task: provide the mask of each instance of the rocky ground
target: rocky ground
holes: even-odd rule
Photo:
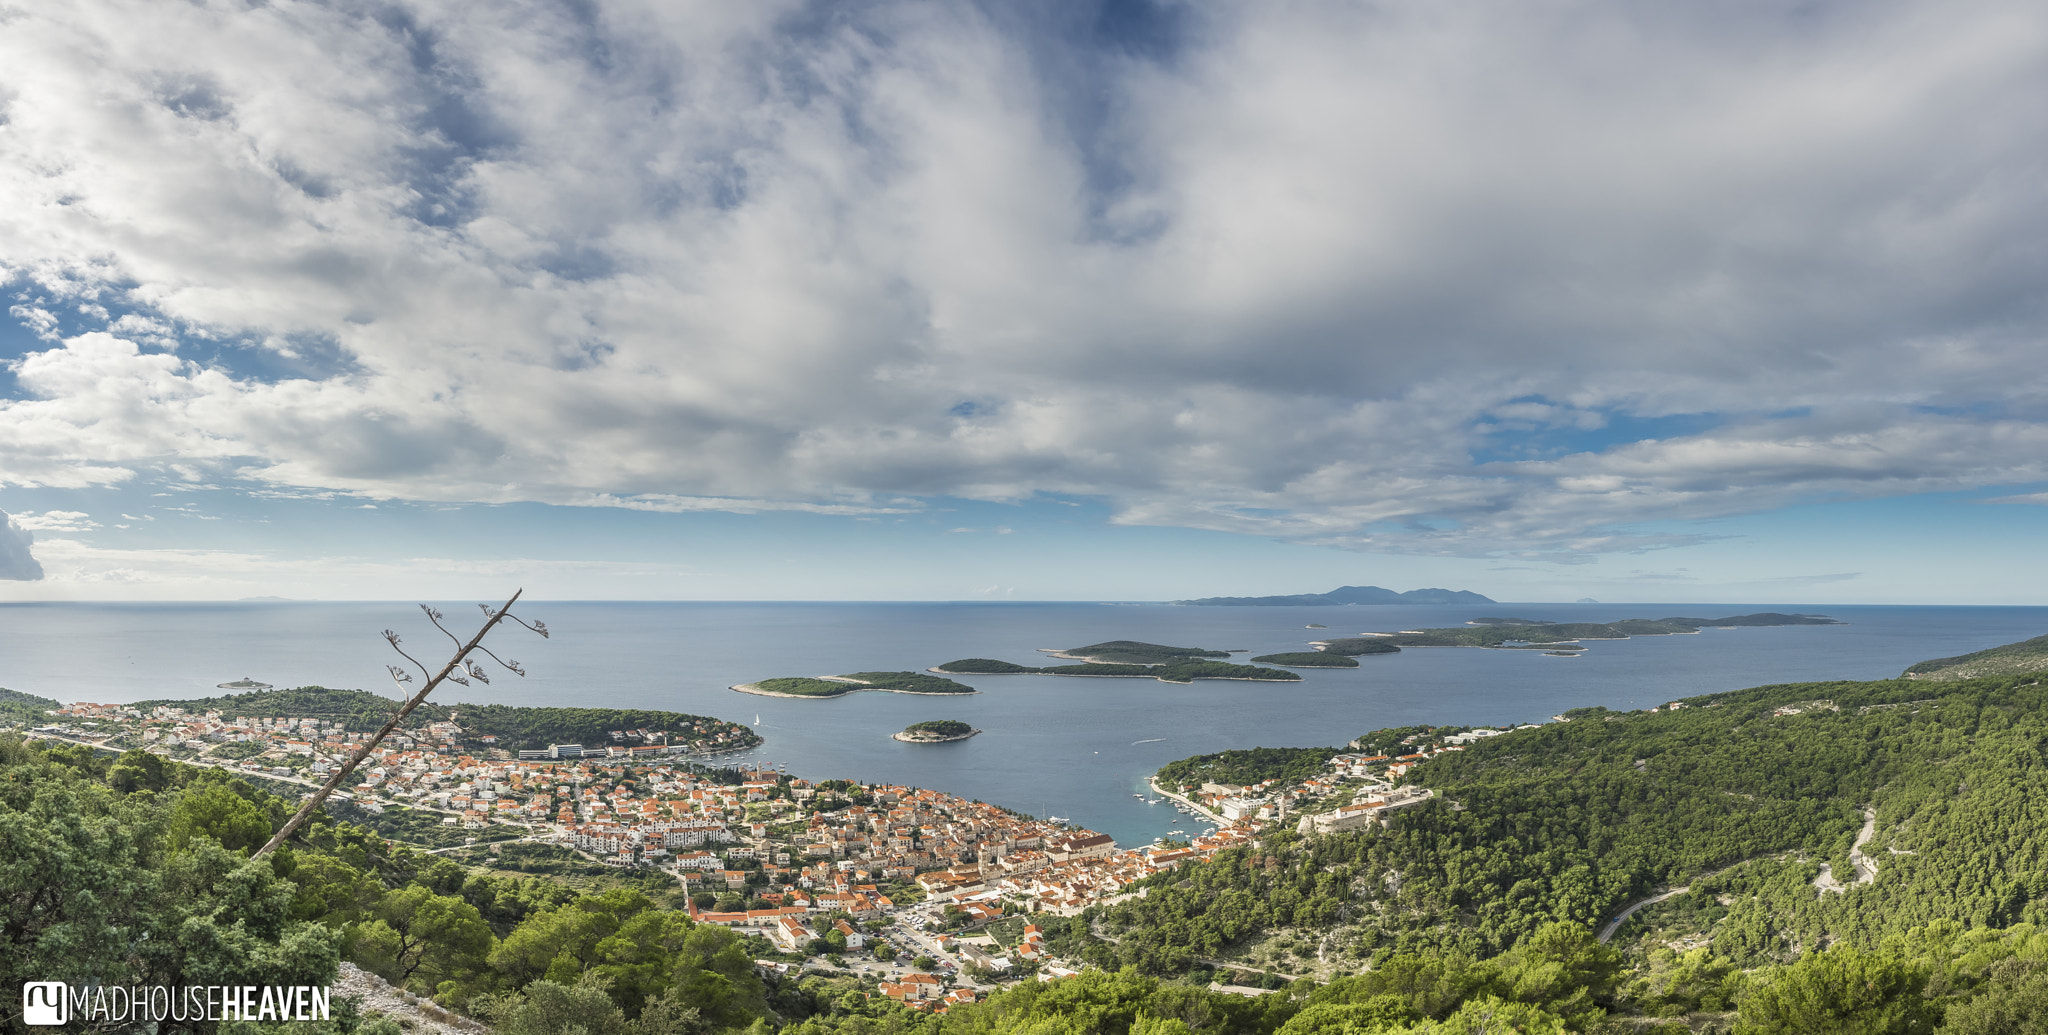
[[[355,1000],[364,1016],[380,1013],[391,1017],[409,1032],[436,1035],[489,1035],[490,1029],[481,1023],[445,1010],[431,1001],[394,987],[376,975],[345,962],[341,966],[334,989],[336,997]]]

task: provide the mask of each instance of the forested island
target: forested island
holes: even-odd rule
[[[1318,668],[1357,668],[1360,664],[1355,657],[1336,652],[1322,651],[1290,652],[1253,657],[1252,662],[1293,667]]]
[[[855,673],[832,677],[777,677],[731,687],[735,691],[760,695],[828,699],[863,691],[878,691],[911,694],[945,695],[979,693],[973,687],[951,680],[913,671],[879,672]]]
[[[909,743],[937,743],[964,740],[983,732],[966,723],[955,720],[930,720],[913,724],[893,735],[893,739]]]
[[[1323,606],[1334,605],[1453,604],[1483,604],[1496,603],[1492,599],[1472,591],[1429,588],[1397,592],[1374,586],[1344,586],[1326,593],[1249,597],[1215,597],[1173,601],[1176,605],[1207,606]]]
[[[1230,652],[1187,647],[1177,647],[1119,639],[1083,647],[1043,650],[1054,658],[1078,660],[1077,664],[1049,666],[1026,666],[993,659],[979,658],[961,659],[933,667],[933,671],[947,673],[1036,674],[1062,676],[1150,678],[1171,683],[1189,683],[1196,679],[1220,679],[1262,681],[1299,681],[1299,674],[1279,669],[1214,661],[1208,659],[1229,657]]]

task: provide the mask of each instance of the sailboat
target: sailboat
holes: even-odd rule
[[[760,725],[762,721],[761,716],[757,713],[756,717],[753,724],[756,725]]]

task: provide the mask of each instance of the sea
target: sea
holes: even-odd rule
[[[1570,707],[1648,708],[1680,697],[1781,682],[1894,677],[1911,664],[2048,633],[2048,607],[1629,604],[1540,604],[1218,607],[1147,603],[533,602],[515,611],[550,628],[547,640],[514,627],[495,630],[487,644],[528,672],[437,692],[436,701],[659,709],[715,716],[755,727],[763,746],[720,761],[783,766],[795,776],[912,784],[1076,823],[1134,845],[1206,829],[1147,791],[1145,778],[1167,761],[1230,748],[1341,745],[1372,729],[1419,724],[1494,725],[1542,721]],[[395,694],[383,666],[400,660],[379,633],[391,628],[421,661],[443,662],[453,645],[407,603],[252,602],[159,604],[0,603],[0,686],[63,701],[122,702],[217,695],[216,684],[247,678],[279,686],[326,685]],[[1306,649],[1311,639],[1454,625],[1482,615],[1572,621],[1736,615],[1764,611],[1823,614],[1847,624],[1703,630],[1700,634],[1589,642],[1583,657],[1555,658],[1536,652],[1427,647],[1360,659],[1359,669],[1303,670],[1301,682],[1200,681],[1180,686],[1151,680],[1010,675],[960,676],[981,693],[953,698],[866,692],[828,700],[766,698],[728,688],[768,677],[919,669],[970,656],[1046,665],[1041,650],[1123,639],[1262,654]],[[985,732],[966,741],[912,746],[889,737],[906,724],[931,719],[961,719]],[[483,616],[473,605],[438,603],[456,629],[472,632]]]

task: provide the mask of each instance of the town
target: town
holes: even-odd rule
[[[761,961],[769,969],[830,965],[823,953],[863,950],[886,965],[911,956],[921,965],[871,968],[881,993],[910,1005],[942,1009],[1005,981],[1074,973],[1077,966],[1049,955],[1039,926],[1023,923],[1006,945],[979,931],[1007,918],[1070,917],[1126,894],[1147,878],[1281,829],[1310,833],[1387,823],[1396,811],[1430,799],[1432,791],[1394,783],[1419,763],[1497,730],[1406,737],[1400,754],[1349,752],[1318,759],[1318,773],[1301,780],[1152,788],[1215,827],[1189,840],[1122,848],[1108,835],[924,788],[800,778],[774,768],[714,767],[681,755],[705,745],[650,746],[647,730],[607,731],[607,745],[559,744],[511,752],[462,728],[454,716],[398,731],[363,760],[337,806],[374,817],[396,808],[434,817],[436,825],[465,833],[456,843],[496,846],[515,841],[556,846],[617,871],[664,875],[681,885],[692,918],[759,936],[783,959]],[[150,708],[78,703],[57,711],[60,720],[32,734],[147,752],[311,787],[348,759],[369,736],[330,718],[237,716],[165,705]]]

